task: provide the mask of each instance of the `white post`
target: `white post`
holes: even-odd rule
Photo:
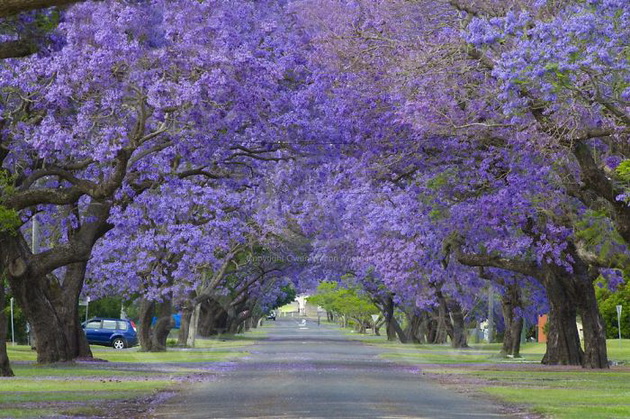
[[[617,314],[618,320],[618,335],[620,348],[622,347],[621,321],[622,305],[616,305]]]
[[[88,316],[89,306],[90,298],[88,295],[86,298],[86,317],[85,321],[87,322],[89,318]]]
[[[14,324],[14,307],[13,309],[14,303],[14,299],[12,296],[10,299],[10,305],[11,323],[12,343],[13,347],[15,345],[15,341]]]
[[[494,340],[494,331],[495,327],[494,322],[494,291],[492,285],[489,285],[488,296],[488,343],[492,343]]]

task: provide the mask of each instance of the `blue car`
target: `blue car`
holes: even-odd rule
[[[88,341],[91,344],[110,346],[116,349],[121,349],[136,346],[138,342],[136,327],[133,321],[125,319],[103,318],[94,318],[89,320],[82,325]]]

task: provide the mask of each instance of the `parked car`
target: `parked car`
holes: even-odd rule
[[[269,320],[274,320],[275,322],[276,318],[276,314],[275,312],[272,312],[268,313],[266,317],[268,321]]]
[[[91,344],[110,346],[116,349],[120,349],[132,347],[138,344],[137,330],[134,322],[127,319],[103,318],[92,318],[82,325],[88,341]]]

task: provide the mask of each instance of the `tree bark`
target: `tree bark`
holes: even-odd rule
[[[444,330],[451,340],[451,347],[456,348],[468,348],[465,324],[465,320],[459,303],[450,298],[446,298],[442,292],[438,289],[436,292],[436,296],[438,300],[440,321],[442,322]]]
[[[579,297],[577,303],[578,312],[582,320],[584,339],[584,353],[583,366],[587,368],[608,368],[609,366],[607,355],[607,349],[605,323],[598,308],[593,284],[589,281],[580,281],[578,285],[578,293]]]
[[[14,296],[30,325],[37,343],[37,362],[42,363],[50,363],[71,361],[77,358],[93,357],[78,316],[78,301],[84,282],[87,263],[94,243],[112,227],[107,222],[110,205],[92,201],[88,207],[84,222],[77,228],[70,232],[67,243],[59,244],[46,251],[34,254],[23,235],[4,232],[0,233],[0,265],[5,271]],[[66,268],[62,280],[51,274],[60,268]],[[40,190],[33,192],[41,193],[48,195],[47,191]],[[24,198],[24,194],[17,196]]]
[[[178,335],[178,346],[187,346],[188,336],[189,331],[190,327],[190,322],[191,322],[194,309],[186,305],[182,310],[180,327]]]
[[[437,310],[437,313],[434,313],[432,324],[432,336],[431,343],[436,344],[444,344],[448,341],[448,336],[446,323],[446,319],[447,313],[444,307],[440,304]]]
[[[447,322],[447,330],[450,330],[451,346],[454,348],[468,348],[467,340],[467,336],[465,324],[465,320],[460,304],[454,301],[450,301],[450,306],[451,321]],[[451,327],[448,327],[450,323]]]
[[[37,362],[41,364],[71,361],[77,358],[91,358],[92,354],[79,318],[78,307],[78,300],[82,287],[87,263],[82,262],[68,265],[62,283],[53,277],[32,277],[26,274],[18,278],[9,278],[15,298],[22,309],[30,324],[36,339]]]
[[[5,294],[5,288],[4,279],[0,278],[0,377],[11,377],[15,375],[12,370],[7,352],[6,340],[7,330],[7,320],[4,314]]]
[[[215,300],[208,300],[200,303],[200,310],[198,326],[198,331],[200,336],[207,337],[225,332],[228,326],[227,324],[228,318],[227,312]]]
[[[152,331],[151,336],[151,352],[164,352],[167,348],[167,339],[171,329],[174,327],[175,323],[172,317],[172,300],[167,300],[157,304],[157,312],[158,318]]]
[[[186,343],[187,346],[192,348],[195,347],[195,343],[198,332],[198,327],[200,315],[201,304],[197,304],[193,310],[189,326],[189,329],[187,334],[188,336]]]
[[[424,344],[428,341],[426,337],[428,334],[428,316],[426,312],[416,313],[414,310],[411,314],[407,313],[408,323],[406,330],[407,340],[413,343],[420,344]]]
[[[3,0],[0,3],[0,18],[11,16],[25,11],[48,8],[58,6],[66,6],[81,0]]]
[[[382,310],[384,317],[386,325],[386,329],[387,337],[388,341],[394,341],[398,339],[402,343],[408,343],[407,336],[397,320],[394,313],[395,311],[395,305],[392,294],[388,294],[383,302],[382,306]]]
[[[142,298],[140,303],[139,312],[138,338],[140,343],[141,351],[151,351],[153,343],[151,336],[151,325],[155,308],[155,302]]]
[[[520,357],[520,349],[521,335],[523,324],[523,318],[515,314],[515,309],[522,308],[522,302],[520,289],[517,284],[510,284],[506,286],[505,294],[502,297],[502,309],[505,327],[502,349],[500,355],[504,357],[512,357],[516,358]]]
[[[546,273],[544,283],[550,307],[548,326],[547,347],[542,363],[550,365],[583,365],[584,355],[580,343],[576,322],[577,308],[576,302],[577,296],[574,289],[556,276],[552,269],[545,269]]]

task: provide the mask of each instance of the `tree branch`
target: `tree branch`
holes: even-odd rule
[[[0,0],[0,18],[3,18],[15,15],[19,13],[31,10],[42,9],[52,7],[69,5],[80,1],[82,0]]]
[[[16,40],[14,41],[8,41],[0,43],[0,59],[14,58],[18,58],[27,56],[32,54],[36,52],[37,50],[36,46],[31,42],[22,40]]]

